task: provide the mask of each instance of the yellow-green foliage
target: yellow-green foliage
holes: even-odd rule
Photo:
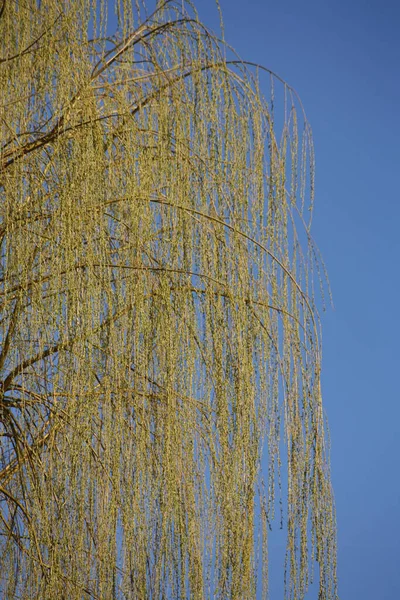
[[[146,17],[144,7],[118,0],[115,5],[97,0],[3,0],[0,4],[0,376],[1,380],[0,539],[1,597],[42,600],[204,598],[248,600],[268,596],[267,534],[279,495],[281,465],[288,478],[286,596],[295,600],[304,599],[311,577],[310,563],[319,561],[320,599],[336,598],[335,519],[325,444],[320,388],[320,350],[313,287],[314,250],[307,225],[313,200],[313,154],[309,128],[292,89],[270,75],[282,92],[284,125],[275,127],[272,98],[265,100],[258,89],[265,72],[227,56],[232,53],[201,24],[193,5],[179,1],[159,2],[155,13]],[[106,14],[115,9],[119,19],[116,35],[111,36]],[[269,466],[265,487],[261,470],[262,456]]]

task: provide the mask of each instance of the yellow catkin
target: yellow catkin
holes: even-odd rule
[[[285,124],[277,132],[272,100],[265,100],[259,88],[266,89],[271,74],[240,61],[202,25],[191,2],[161,1],[150,16],[141,2],[89,0],[0,0],[0,437],[0,596],[5,599],[219,599],[248,600],[268,596],[268,530],[274,519],[282,472],[288,477],[287,516],[286,599],[303,600],[312,577],[311,562],[319,562],[320,600],[336,599],[336,532],[320,391],[319,324],[313,297],[313,249],[307,221],[313,201],[313,155],[310,131],[295,93],[279,79],[271,88],[285,92]],[[115,11],[118,27],[114,36],[106,17]],[[261,465],[268,464],[265,485]]]

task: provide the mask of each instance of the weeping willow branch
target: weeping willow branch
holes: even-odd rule
[[[286,600],[304,600],[318,563],[319,600],[336,600],[336,530],[320,384],[321,364],[320,327],[313,283],[325,272],[310,234],[314,189],[314,156],[310,129],[297,93],[272,72],[241,60],[202,24],[192,2],[161,1],[149,17],[141,2],[90,0],[0,1],[0,597],[7,599],[106,599],[213,598],[221,600],[268,597],[268,529],[273,526],[277,505],[284,506],[283,523],[287,533],[286,563],[283,567]],[[114,35],[106,13],[114,7],[118,18]]]

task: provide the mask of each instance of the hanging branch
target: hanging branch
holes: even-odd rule
[[[298,95],[274,73],[240,59],[201,23],[192,2],[168,0],[147,17],[144,3],[116,0],[117,32],[110,36],[106,2],[89,0],[0,1],[0,597],[5,598],[132,599],[163,598],[266,599],[268,588],[268,534],[279,505],[287,538],[286,563],[283,567],[287,600],[305,600],[317,561],[320,600],[337,600],[335,517],[321,395],[320,330],[313,274],[325,273],[309,233],[314,199],[314,156],[310,129]]]

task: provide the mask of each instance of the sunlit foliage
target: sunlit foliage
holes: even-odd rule
[[[317,560],[321,600],[336,598],[335,521],[321,406],[319,327],[313,292],[314,270],[320,266],[310,236],[314,162],[310,130],[293,90],[265,70],[239,61],[228,47],[205,28],[190,2],[161,1],[150,15],[143,5],[95,0],[0,0],[0,399],[1,403],[0,506],[0,551],[1,597],[7,599],[247,599],[268,597],[268,533],[282,494],[287,532],[286,598],[304,599]],[[280,117],[273,106],[282,99]],[[282,471],[288,484],[280,485]]]

